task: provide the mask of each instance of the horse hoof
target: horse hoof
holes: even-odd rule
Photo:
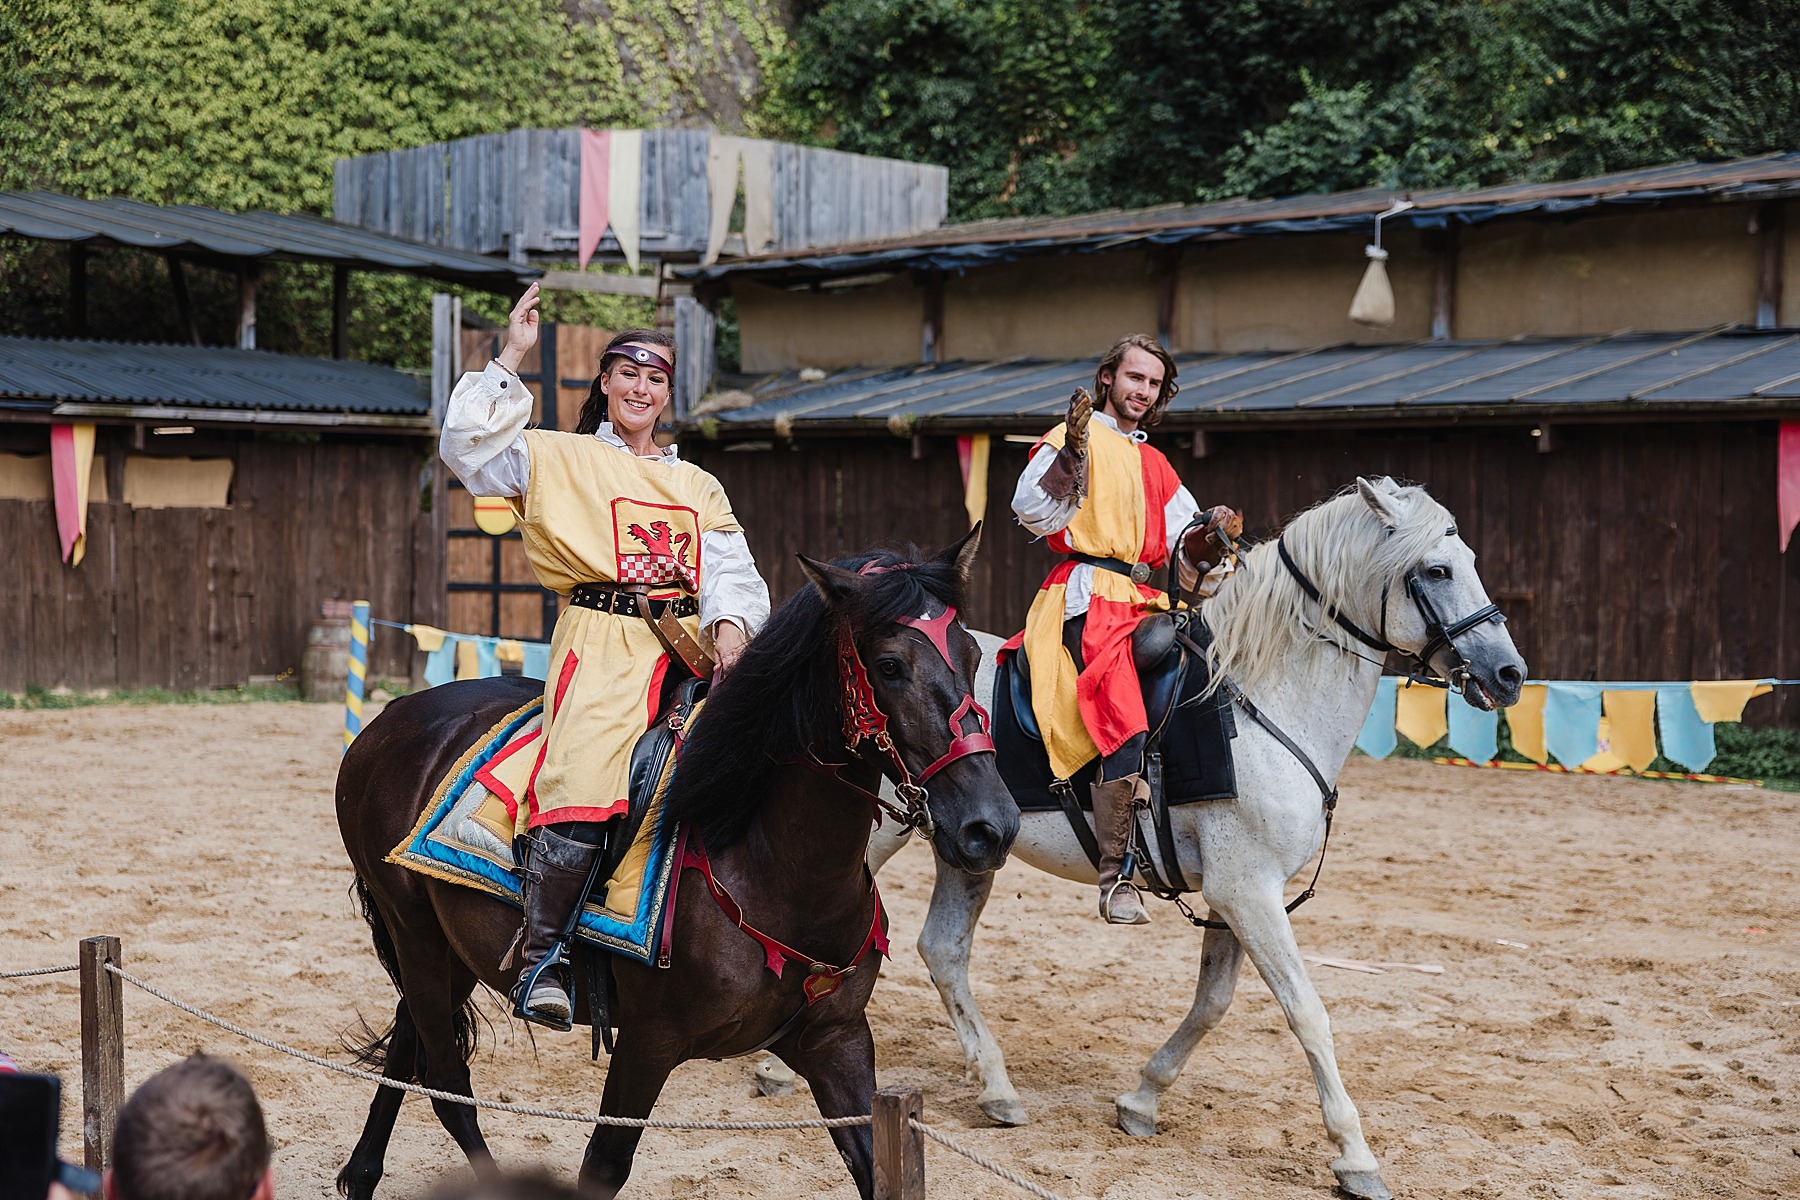
[[[782,1097],[794,1095],[796,1089],[796,1080],[792,1071],[784,1064],[769,1059],[757,1064],[753,1072],[757,1089],[764,1097]]]
[[[998,1126],[1015,1127],[1028,1124],[1030,1119],[1024,1105],[1018,1099],[992,1099],[979,1102],[979,1107],[986,1116]]]
[[[1362,1200],[1393,1200],[1393,1194],[1385,1184],[1378,1171],[1341,1171],[1336,1173],[1339,1190],[1349,1196]]]
[[[1156,1123],[1154,1106],[1145,1112],[1133,1093],[1117,1097],[1116,1104],[1117,1125],[1123,1131],[1132,1137],[1150,1137],[1156,1133]]]

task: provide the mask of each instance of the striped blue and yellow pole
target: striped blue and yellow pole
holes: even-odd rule
[[[351,625],[351,640],[346,689],[344,743],[346,751],[362,727],[362,711],[370,634],[370,602],[357,600],[353,605]]]

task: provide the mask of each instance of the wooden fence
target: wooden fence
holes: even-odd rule
[[[372,230],[485,254],[512,254],[515,258],[563,258],[575,255],[579,232],[580,137],[578,129],[518,130],[335,161],[333,219]],[[923,232],[941,226],[947,213],[947,168],[783,143],[773,144],[773,240],[769,253]],[[711,209],[707,164],[711,132],[670,129],[644,131],[640,219],[642,253],[647,257],[696,257],[706,248]],[[609,233],[598,246],[601,256],[617,259],[620,248]]]
[[[1524,426],[1431,430],[1265,431],[1208,435],[1208,457],[1196,460],[1175,433],[1155,438],[1203,505],[1226,501],[1244,510],[1250,533],[1265,537],[1296,513],[1364,474],[1385,474],[1425,484],[1456,515],[1490,592],[1510,617],[1509,629],[1536,677],[1566,679],[1701,679],[1800,674],[1800,550],[1777,554],[1774,421],[1558,426],[1554,451],[1542,454]],[[917,460],[907,439],[880,437],[776,441],[769,450],[729,451],[689,439],[683,451],[722,479],[776,596],[802,585],[793,552],[828,558],[873,545],[912,541],[940,548],[967,528],[954,438],[923,438]],[[974,624],[1003,634],[1016,630],[1054,555],[1015,524],[1009,500],[1029,447],[994,439],[986,530],[968,610]],[[1753,705],[1751,718],[1800,725],[1800,696],[1785,688],[1778,698]]]
[[[49,501],[0,501],[9,570],[0,573],[0,610],[10,614],[0,648],[0,691],[20,691],[28,686],[92,688],[160,686],[181,689],[242,685],[251,675],[274,675],[299,666],[307,629],[325,598],[371,598],[376,616],[397,620],[442,621],[442,559],[430,513],[421,511],[422,470],[427,461],[423,440],[289,442],[207,437],[205,454],[231,454],[235,467],[229,508],[135,509],[118,501],[89,507],[86,558],[74,568],[60,562],[54,508]],[[411,671],[411,639],[391,634],[375,639],[370,673],[403,676]]]

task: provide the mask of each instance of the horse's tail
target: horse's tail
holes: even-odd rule
[[[370,927],[373,946],[378,960],[401,996],[401,1003],[396,1013],[396,1022],[404,1016],[406,997],[400,973],[398,952],[391,933],[365,881],[357,874],[352,887],[363,917]],[[359,1018],[357,1030],[340,1037],[342,1046],[358,1063],[370,1069],[385,1069],[395,1027],[391,1022],[385,1029],[377,1030],[364,1018]],[[457,1052],[464,1063],[470,1060],[478,1044],[477,1009],[472,995],[458,1007],[452,1020]],[[417,1071],[409,1071],[402,1080],[417,1080]]]

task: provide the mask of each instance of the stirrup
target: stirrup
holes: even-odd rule
[[[1149,911],[1143,906],[1141,892],[1126,878],[1122,876],[1102,893],[1099,906],[1100,914],[1106,923],[1121,925],[1141,925],[1150,923]],[[1113,902],[1121,887],[1129,888],[1132,896],[1138,903],[1138,917],[1134,920],[1115,920],[1112,909]]]
[[[558,944],[536,964],[522,973],[511,993],[513,1015],[529,1022],[560,1032],[572,1031],[574,1004],[571,986],[564,986],[561,975],[544,976],[547,969],[563,967],[565,960],[566,948]],[[541,984],[558,987],[566,1007],[563,1012],[532,1007],[531,1003]],[[554,1001],[552,997],[536,997],[541,1001],[547,999]]]

